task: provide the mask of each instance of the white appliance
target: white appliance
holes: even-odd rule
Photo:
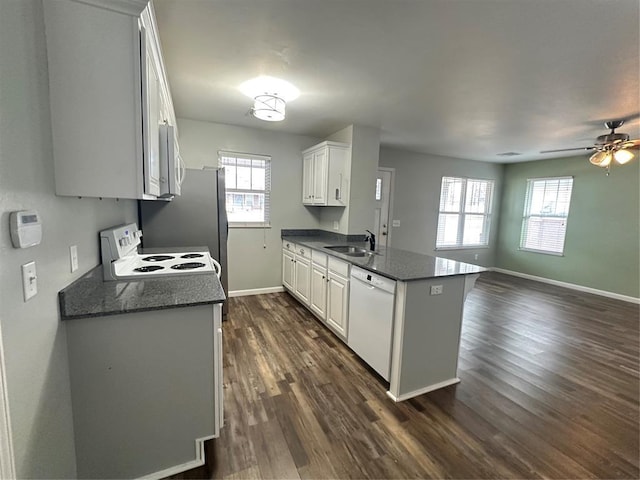
[[[172,275],[215,274],[220,278],[221,270],[220,264],[212,258],[208,252],[166,252],[150,254],[139,254],[137,250],[142,238],[142,231],[138,229],[137,224],[133,223],[111,228],[100,232],[100,239],[103,269],[105,280],[117,280],[155,278]]]
[[[159,126],[159,140],[160,148],[159,152],[160,160],[160,192],[159,197],[168,198],[181,194],[181,187],[184,180],[185,172],[185,165],[179,153],[176,128],[166,123]]]
[[[349,317],[347,344],[352,349],[371,367],[386,380],[389,381],[395,294],[396,282],[390,279],[356,267],[352,266],[351,271]]]

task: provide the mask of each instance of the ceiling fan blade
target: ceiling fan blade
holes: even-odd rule
[[[622,149],[640,149],[640,139],[636,139],[635,140],[631,140],[621,143],[623,144],[619,147]]]
[[[581,147],[573,148],[563,149],[547,150],[539,152],[541,153],[551,153],[569,151],[574,151],[578,150],[589,151],[596,150],[596,147],[592,146],[590,147]]]

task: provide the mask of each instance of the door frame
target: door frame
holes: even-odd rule
[[[9,409],[9,404],[7,391],[7,387],[3,346],[3,339],[0,325],[0,478],[5,479],[16,479],[14,454]]]
[[[390,172],[391,176],[390,182],[389,197],[389,211],[388,213],[389,217],[389,221],[387,231],[387,247],[391,247],[393,227],[392,228],[393,220],[394,201],[395,191],[395,168],[389,167],[378,167],[376,171],[381,171]]]

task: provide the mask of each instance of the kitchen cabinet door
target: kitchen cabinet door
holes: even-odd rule
[[[303,204],[313,204],[314,171],[314,153],[308,153],[303,156],[303,199],[302,197]]]
[[[297,255],[294,262],[295,268],[295,293],[305,305],[309,305],[310,301],[311,266],[310,260]]]
[[[45,34],[47,49],[55,189],[56,195],[155,200],[160,191],[159,126],[161,118],[160,94],[166,95],[165,113],[175,126],[175,116],[162,61],[152,4],[144,2],[82,2],[70,0],[43,1]]]
[[[333,272],[329,271],[328,278],[327,321],[328,325],[340,336],[346,341],[348,324],[349,280]]]
[[[327,168],[328,154],[327,149],[322,149],[314,153],[313,178],[313,204],[318,205],[325,205],[327,202]]]
[[[350,166],[350,145],[327,141],[303,151],[303,204],[318,206],[346,206],[348,197],[346,190],[349,182],[348,173]]]
[[[143,137],[144,145],[143,151],[144,165],[144,190],[146,194],[160,196],[160,152],[159,131],[162,107],[160,89],[160,78],[155,63],[151,43],[147,37],[146,29],[142,28],[141,33],[144,47],[146,54],[142,56],[144,61],[143,92],[143,107],[146,121],[143,121],[144,133]]]
[[[283,248],[282,257],[282,278],[283,286],[293,293],[295,290],[295,262],[294,255],[290,252],[284,249]]]
[[[312,263],[311,280],[310,305],[311,310],[315,313],[324,321],[326,320],[327,290],[327,267]]]

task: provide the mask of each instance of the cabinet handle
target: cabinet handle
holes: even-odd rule
[[[336,200],[341,200],[341,196],[342,180],[342,173],[340,173],[339,176],[339,188],[336,189]]]

